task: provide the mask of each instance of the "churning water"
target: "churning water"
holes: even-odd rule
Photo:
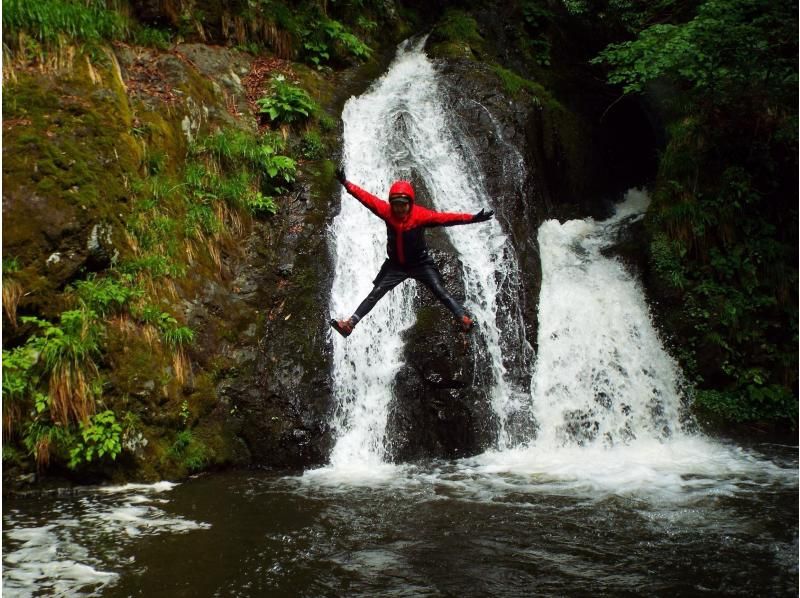
[[[505,368],[510,353],[529,350],[517,315],[508,312],[521,277],[511,246],[497,222],[448,229],[450,238],[463,263],[467,305],[480,322],[478,333],[493,375],[489,390],[499,423],[497,447],[481,455],[463,460],[396,465],[386,462],[385,429],[393,378],[401,364],[403,330],[413,325],[414,283],[406,283],[386,296],[347,340],[333,336],[337,410],[332,424],[338,435],[329,466],[296,477],[237,472],[202,477],[177,485],[167,483],[82,491],[72,496],[3,502],[3,596],[308,596],[753,595],[796,596],[798,577],[797,447],[762,445],[746,448],[710,439],[687,428],[681,374],[660,343],[639,285],[620,262],[602,254],[618,231],[646,210],[647,195],[633,190],[612,218],[606,221],[545,222],[538,231],[543,277],[539,308],[539,348],[528,394],[514,387]],[[349,101],[344,111],[347,178],[381,196],[394,178],[417,176],[437,210],[472,212],[492,206],[463,144],[458,144],[438,91],[435,70],[418,45],[403,45],[389,71],[365,94]],[[331,312],[336,318],[349,315],[368,292],[385,254],[385,225],[352,198],[345,196],[330,233],[336,256]],[[524,431],[508,422],[528,422]]]

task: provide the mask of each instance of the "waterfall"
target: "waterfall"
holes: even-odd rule
[[[351,336],[345,339],[333,334],[333,376],[337,409],[332,423],[337,439],[329,461],[334,468],[369,467],[385,462],[385,429],[394,375],[402,364],[403,345],[400,334],[414,323],[413,300],[416,286],[405,283],[383,298]],[[403,45],[389,71],[364,95],[349,99],[343,111],[344,133],[344,163],[348,179],[380,196],[394,180],[406,174],[395,158],[396,146],[392,137],[395,116],[403,110],[406,92],[413,83],[415,53]],[[335,249],[335,272],[331,295],[331,312],[336,317],[348,317],[372,288],[372,281],[385,257],[386,232],[384,223],[342,189],[341,212],[334,220],[330,233]]]
[[[681,378],[679,368],[665,351],[652,323],[642,289],[620,261],[603,256],[601,251],[615,242],[618,228],[642,217],[648,202],[647,194],[632,189],[611,219],[599,223],[589,219],[561,224],[553,220],[542,223],[538,235],[542,265],[542,282],[539,306],[539,349],[532,385],[536,416],[540,429],[537,446],[589,445],[599,443],[608,446],[640,438],[665,439],[680,432]]]
[[[465,161],[463,143],[452,134],[432,64],[421,50],[425,39],[402,44],[387,73],[362,96],[349,99],[344,108],[344,164],[348,179],[380,196],[385,194],[393,179],[414,177],[423,181],[432,208],[450,212],[473,212],[492,208],[474,160]],[[347,340],[333,334],[333,376],[337,408],[332,423],[337,438],[330,460],[333,467],[369,466],[385,462],[385,429],[393,379],[402,362],[402,331],[414,324],[413,302],[417,284],[410,280],[386,296]],[[501,449],[519,441],[519,424],[512,429],[508,422],[528,421],[531,407],[529,394],[511,384],[505,363],[513,351],[523,351],[527,345],[521,318],[506,318],[499,306],[499,298],[516,293],[520,276],[511,244],[496,219],[485,223],[444,229],[462,261],[466,296],[465,306],[478,322],[475,345],[485,351],[491,372],[490,397],[499,422],[498,444]],[[336,254],[331,309],[335,317],[348,317],[371,288],[371,282],[385,256],[385,224],[343,191],[341,212],[333,222],[330,235]]]
[[[537,356],[534,365],[525,365],[530,384],[525,389],[514,385],[522,373],[508,365],[530,348],[525,339],[519,303],[521,274],[510,242],[497,221],[444,229],[462,262],[467,306],[479,322],[471,341],[480,362],[488,365],[489,381],[480,383],[490,397],[498,424],[496,446],[479,456],[425,466],[387,464],[385,432],[394,378],[402,364],[404,331],[413,325],[416,283],[408,281],[387,295],[346,340],[332,333],[334,393],[337,407],[331,423],[336,439],[328,468],[306,471],[302,480],[343,488],[360,485],[416,489],[427,483],[471,500],[504,500],[507,495],[546,493],[598,496],[629,494],[670,501],[705,493],[732,492],[762,477],[796,480],[796,471],[785,470],[755,455],[683,429],[687,414],[680,370],[667,353],[655,329],[640,284],[619,260],[604,255],[624,227],[641,218],[649,201],[645,193],[633,189],[609,220],[546,221],[537,232],[542,265]],[[423,41],[402,44],[388,72],[362,96],[348,100],[344,112],[344,160],[348,179],[378,195],[384,195],[393,180],[407,177],[421,182],[423,201],[440,211],[473,212],[492,206],[466,136],[458,135],[458,124],[446,105],[432,64],[421,51]],[[336,257],[330,310],[334,317],[348,317],[372,287],[372,280],[385,257],[385,224],[343,191],[341,212],[331,225],[330,238]],[[493,118],[497,136],[511,154],[502,167],[521,190],[525,174],[523,161],[503,139]]]

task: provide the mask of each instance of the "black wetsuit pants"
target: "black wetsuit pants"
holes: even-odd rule
[[[404,267],[394,264],[388,260],[383,265],[373,283],[373,289],[356,310],[354,314],[357,322],[366,316],[379,300],[388,292],[407,279],[412,278],[427,286],[438,299],[458,318],[465,314],[465,310],[445,289],[441,275],[433,262],[426,262],[416,266]]]

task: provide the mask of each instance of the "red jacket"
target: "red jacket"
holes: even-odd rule
[[[390,261],[406,267],[415,266],[430,260],[424,234],[425,227],[448,226],[473,223],[474,215],[467,213],[457,213],[437,212],[415,204],[413,191],[409,184],[402,185],[404,189],[408,189],[411,199],[409,213],[401,219],[394,216],[389,203],[373,195],[347,180],[343,185],[347,191],[386,223],[387,231],[387,253]],[[392,188],[399,186],[397,182]]]

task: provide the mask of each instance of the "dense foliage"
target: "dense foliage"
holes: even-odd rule
[[[622,13],[637,35],[634,39],[608,46],[596,60],[610,66],[609,81],[621,85],[626,93],[646,93],[660,105],[668,120],[669,142],[662,156],[649,225],[653,266],[660,283],[672,291],[679,314],[675,320],[682,343],[681,360],[698,384],[697,405],[706,411],[737,421],[780,419],[796,422],[797,414],[797,35],[797,3],[787,0],[706,0],[688,12],[685,2],[660,2],[657,8],[636,9],[632,2]]]

